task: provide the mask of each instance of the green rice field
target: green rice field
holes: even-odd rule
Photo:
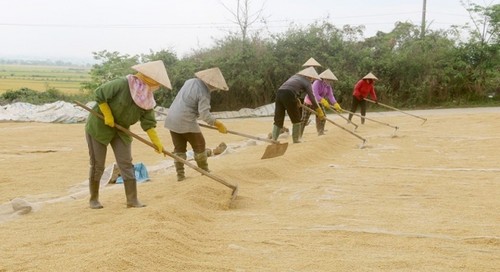
[[[18,90],[22,88],[28,88],[33,90],[42,92],[48,89],[56,89],[65,94],[76,94],[80,92],[81,83],[90,80],[89,72],[90,68],[63,66],[49,66],[27,65],[14,65],[0,64],[0,94],[10,90]]]

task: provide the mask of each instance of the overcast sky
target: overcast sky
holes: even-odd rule
[[[133,55],[166,49],[173,50],[180,57],[196,48],[212,46],[214,38],[223,38],[230,30],[237,31],[237,26],[231,22],[235,19],[223,5],[235,10],[236,0],[34,0],[0,0],[0,57],[33,57],[62,59],[69,58],[92,59],[92,52],[107,50]],[[354,26],[365,25],[365,37],[373,36],[377,31],[390,32],[397,21],[407,21],[420,26],[422,15],[423,0],[308,0],[304,1],[292,0],[250,0],[250,10],[254,12],[262,8],[264,16],[267,20],[267,30],[263,33],[274,32],[284,32],[292,22],[299,26],[306,26],[318,20],[328,18],[329,22],[340,28],[347,23]],[[462,25],[470,21],[468,13],[458,0],[427,0],[426,19],[432,29],[447,29],[451,24]],[[471,2],[482,5],[495,4],[500,0],[475,0]],[[262,28],[263,24],[255,24],[255,28]]]

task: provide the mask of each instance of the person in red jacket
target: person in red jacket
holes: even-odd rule
[[[353,115],[352,113],[356,112],[358,105],[362,108],[360,110],[362,116],[366,115],[366,101],[363,99],[370,95],[371,99],[377,103],[377,98],[374,86],[375,80],[379,79],[372,74],[373,73],[369,73],[357,82],[354,88],[352,102],[349,117],[348,116],[349,121],[351,120]],[[361,120],[361,124],[364,124],[364,118],[362,117]]]

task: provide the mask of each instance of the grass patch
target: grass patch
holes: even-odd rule
[[[89,68],[76,66],[48,66],[26,65],[0,65],[0,95],[8,91],[13,91],[23,89],[29,89],[41,92],[53,89],[58,89],[62,94],[74,95],[81,94],[81,82],[90,81]]]

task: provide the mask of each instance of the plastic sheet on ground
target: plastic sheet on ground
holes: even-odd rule
[[[34,105],[29,103],[19,102],[2,106],[0,108],[0,121],[36,122],[49,123],[73,123],[84,122],[88,116],[88,112],[74,105],[74,104],[62,101],[57,101],[57,102],[40,105]],[[96,103],[92,102],[87,105],[91,107]]]
[[[142,163],[137,163],[135,164],[134,165],[134,169],[136,180],[139,184],[140,183],[150,180],[149,175],[146,166]],[[116,182],[118,184],[122,184],[123,182],[123,178],[124,177],[121,176],[117,177]]]
[[[37,105],[21,102],[0,106],[0,121],[29,122],[56,123],[74,123],[85,122],[89,114],[89,112],[74,104],[62,101],[57,101],[57,102],[41,105]],[[214,117],[222,119],[229,118],[236,118],[259,117],[272,116],[274,113],[274,103],[253,109],[245,108],[235,111],[213,112]],[[157,114],[157,120],[164,120],[165,116],[168,112],[167,108],[158,107],[154,110],[165,114]],[[95,105],[95,102],[90,102],[86,105],[91,108]]]

